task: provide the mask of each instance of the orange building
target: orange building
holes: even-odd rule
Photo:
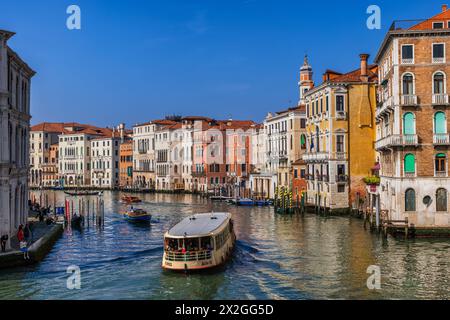
[[[121,188],[125,188],[132,187],[133,183],[133,146],[132,141],[127,141],[120,145],[120,150],[119,152],[120,156],[119,169],[119,183]]]
[[[292,184],[292,198],[294,202],[301,201],[303,193],[307,192],[306,169],[306,162],[303,160],[298,160],[291,164],[293,165],[292,166],[291,178]]]

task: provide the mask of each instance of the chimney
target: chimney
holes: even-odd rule
[[[360,54],[361,68],[361,81],[366,82],[368,82],[369,79],[368,74],[368,62],[369,54]]]
[[[448,9],[448,8],[447,4],[443,4],[442,7],[442,12],[446,12]]]

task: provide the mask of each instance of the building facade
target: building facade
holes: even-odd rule
[[[324,75],[322,84],[308,91],[305,96],[307,115],[307,153],[302,157],[307,165],[307,203],[326,210],[338,212],[347,212],[351,207],[360,207],[360,199],[364,199],[366,195],[366,187],[363,179],[370,174],[375,162],[375,153],[373,145],[375,137],[375,123],[374,118],[376,103],[377,65],[367,65],[368,55],[362,54],[360,58],[360,68],[351,72],[344,74],[329,70]]]
[[[119,186],[122,188],[131,188],[133,185],[133,145],[132,140],[128,140],[120,145],[119,155],[120,159],[119,166]]]
[[[28,181],[29,159],[30,107],[31,80],[35,73],[8,45],[8,40],[15,34],[8,31],[0,30],[0,236],[8,236],[6,247],[10,248],[10,239],[14,236],[19,225],[27,223],[28,213]]]
[[[377,54],[376,61],[379,65],[379,95],[380,103],[376,111],[377,127],[376,149],[379,153],[380,184],[374,192],[374,197],[380,197],[378,206],[387,211],[390,219],[397,220],[408,219],[409,223],[422,227],[450,226],[448,195],[450,188],[450,178],[448,174],[450,151],[449,123],[450,113],[449,93],[450,89],[447,78],[450,73],[450,49],[450,11],[444,5],[441,12],[432,18],[420,21],[403,22],[394,22],[393,26],[386,36]]]
[[[58,143],[58,136],[64,132],[65,123],[49,123],[45,122],[31,127],[30,136],[30,168],[29,177],[30,187],[45,187],[54,186],[54,181],[52,178],[54,171],[54,166],[56,164],[51,162],[52,158],[50,154],[51,152],[51,147]],[[55,159],[55,154],[53,154],[53,159]]]

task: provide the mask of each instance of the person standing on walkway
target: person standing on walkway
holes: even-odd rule
[[[9,237],[7,236],[9,235],[3,235],[0,240],[1,244],[1,250],[2,252],[6,252],[6,244]]]
[[[25,260],[30,259],[28,252],[27,243],[25,240],[24,230],[23,229],[23,225],[20,225],[18,230],[17,237],[19,242],[20,248],[24,255],[24,258]]]

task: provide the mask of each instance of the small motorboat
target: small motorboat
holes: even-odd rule
[[[269,206],[271,205],[270,201],[266,200],[255,200],[254,204],[257,206]]]
[[[255,203],[252,199],[246,198],[241,198],[243,199],[238,199],[236,203],[239,206],[254,206],[255,204]]]
[[[150,213],[146,212],[145,210],[139,209],[132,209],[132,210],[125,212],[125,214],[124,215],[127,220],[133,222],[150,222],[152,217]]]
[[[122,198],[122,202],[129,204],[130,203],[139,203],[143,201],[140,198],[132,196],[125,196],[123,197]]]
[[[223,196],[211,196],[210,199],[212,201],[226,201],[232,198],[229,197]]]

